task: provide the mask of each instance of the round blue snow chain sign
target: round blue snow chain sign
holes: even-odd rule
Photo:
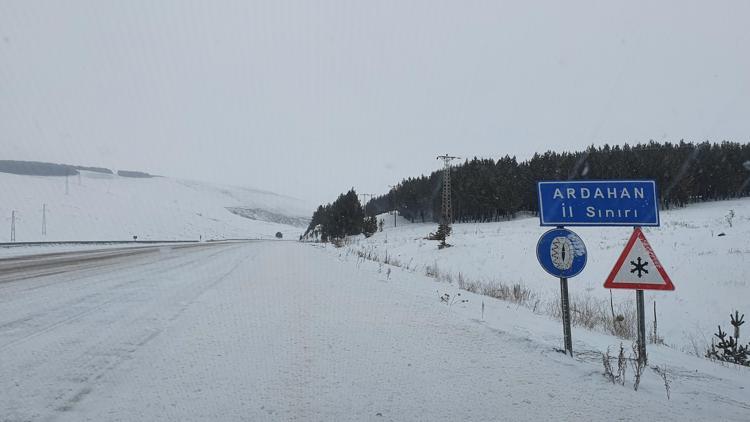
[[[585,245],[581,238],[575,233],[567,229],[561,228],[557,228],[548,231],[542,235],[537,244],[537,258],[543,268],[550,274],[556,277],[565,278],[572,278],[579,274],[585,267],[587,260],[587,253]]]

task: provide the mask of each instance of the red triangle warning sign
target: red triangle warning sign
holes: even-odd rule
[[[640,228],[635,228],[629,240],[604,284],[605,288],[614,288],[644,290],[675,290],[674,286],[655,254]]]

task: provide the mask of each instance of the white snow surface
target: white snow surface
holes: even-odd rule
[[[303,201],[269,192],[247,188],[215,185],[206,183],[162,177],[146,178],[131,178],[81,170],[81,176],[69,176],[67,194],[65,177],[27,176],[0,173],[0,219],[3,229],[0,233],[0,242],[10,242],[11,211],[16,210],[16,242],[90,240],[131,240],[134,235],[140,240],[184,240],[240,238],[271,238],[279,231],[286,237],[297,238],[305,228],[240,217],[228,211],[226,207],[241,207],[266,210],[268,215],[276,214],[288,217],[308,217],[312,207]],[[42,235],[44,203],[47,205],[46,220],[46,236]]]
[[[561,334],[560,323],[521,307],[464,292],[467,303],[444,305],[437,297],[460,292],[453,286],[394,266],[390,274],[377,263],[358,260],[344,250],[297,243],[268,241],[175,250],[161,249],[162,253],[128,258],[100,267],[0,284],[0,421],[124,421],[147,420],[174,421],[321,421],[344,420],[399,421],[577,420],[746,421],[750,410],[750,370],[721,365],[664,347],[649,347],[650,366],[666,367],[672,387],[669,401],[661,378],[649,367],[637,392],[632,389],[632,370],[625,386],[611,384],[602,375],[601,351],[617,346],[620,340],[604,334],[574,329],[575,359],[557,352]],[[481,302],[486,304],[482,321]]]
[[[642,228],[646,237],[676,287],[676,291],[646,291],[647,331],[651,330],[654,300],[657,305],[658,334],[674,348],[694,353],[709,345],[718,324],[726,330],[729,325],[729,314],[736,310],[750,314],[750,198],[697,204],[661,212],[661,227]],[[427,266],[436,267],[440,273],[449,275],[456,282],[459,273],[468,280],[486,283],[501,282],[507,285],[522,284],[538,294],[542,310],[559,298],[560,285],[558,280],[544,271],[536,259],[536,245],[539,238],[550,227],[540,227],[538,218],[519,218],[508,222],[469,224],[455,224],[448,241],[453,247],[437,250],[437,242],[423,239],[431,232],[437,231],[437,224],[407,223],[400,220],[394,230],[392,215],[384,214],[378,217],[384,220],[386,229],[367,239],[355,239],[349,247],[351,252],[361,251],[375,255],[382,261],[388,253],[388,258],[423,274]],[[585,242],[588,253],[587,265],[581,274],[569,280],[570,296],[579,303],[589,299],[609,307],[609,291],[603,285],[632,232],[632,228],[602,227],[571,227]],[[635,307],[635,293],[631,290],[612,290],[615,305]],[[735,213],[731,228],[725,218],[731,209]]]

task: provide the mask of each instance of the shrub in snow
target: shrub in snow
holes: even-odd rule
[[[645,356],[641,356],[637,342],[633,342],[632,348],[634,353],[634,357],[631,363],[633,367],[634,373],[634,390],[637,391],[639,387],[644,368],[646,367]]]
[[[370,216],[364,218],[362,225],[362,231],[365,237],[369,237],[373,235],[377,230],[378,226],[377,220],[375,216]]]
[[[619,353],[617,359],[617,373],[615,373],[611,362],[614,358],[610,356],[609,349],[604,353],[602,353],[602,359],[605,378],[614,384],[625,385],[626,371],[629,362],[633,369],[634,373],[634,382],[633,387],[636,392],[639,388],[642,375],[646,366],[645,360],[640,358],[637,343],[633,343],[632,349],[633,353],[630,358],[626,358],[624,348],[621,342]],[[651,369],[661,377],[666,391],[667,399],[670,400],[671,385],[666,366],[662,368],[656,366]]]
[[[667,371],[666,364],[663,369],[657,366],[652,368],[662,379],[665,387],[667,397],[668,401],[670,399],[671,385],[670,379],[669,379]]]
[[[441,295],[440,294],[440,298],[441,302],[446,304],[450,307],[457,303],[467,303],[469,299],[462,299],[461,297],[461,293],[458,293],[454,296],[449,295],[451,294],[445,293]]]
[[[438,226],[438,230],[434,233],[430,233],[427,238],[429,240],[436,240],[440,241],[439,249],[441,249],[452,246],[452,245],[446,243],[446,239],[451,234],[451,228],[448,224],[442,223]]]
[[[735,216],[735,211],[730,209],[728,214],[725,217],[726,220],[730,228],[733,226],[733,219]]]
[[[609,354],[609,348],[605,354],[604,352],[602,355],[605,377],[614,384],[624,385],[627,365],[627,359],[624,353],[624,348],[621,342],[620,349],[617,359],[617,372],[615,375],[611,363],[612,356],[611,358]]]
[[[750,366],[750,343],[744,346],[739,343],[740,330],[740,326],[744,324],[744,313],[741,317],[738,311],[735,311],[735,314],[730,316],[731,323],[734,328],[734,336],[730,336],[718,326],[718,332],[713,335],[718,339],[718,343],[712,340],[711,348],[707,350],[706,357],[725,362],[746,366]]]

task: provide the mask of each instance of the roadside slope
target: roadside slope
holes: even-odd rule
[[[729,324],[728,315],[736,310],[750,315],[750,236],[750,198],[697,204],[661,212],[661,226],[642,229],[676,287],[675,292],[646,292],[648,330],[652,328],[654,300],[657,304],[658,334],[677,349],[702,354],[719,324],[725,327]],[[508,222],[455,224],[448,242],[455,246],[438,251],[436,242],[423,239],[437,228],[435,224],[411,224],[400,221],[396,228],[392,227],[393,217],[382,215],[387,228],[368,239],[355,239],[349,248],[351,253],[364,252],[383,260],[387,254],[390,260],[422,273],[438,273],[457,282],[459,273],[469,282],[519,284],[536,293],[542,310],[559,302],[559,282],[542,269],[536,258],[536,245],[539,238],[550,227],[540,227],[538,218],[521,218]],[[582,273],[569,281],[572,301],[580,306],[601,309],[610,314],[610,294],[603,284],[632,232],[632,228],[622,227],[603,228],[575,227],[574,231],[581,236],[588,250],[588,262]],[[634,292],[630,290],[613,290],[615,308],[634,310]],[[731,209],[734,214],[731,227],[727,219]]]

